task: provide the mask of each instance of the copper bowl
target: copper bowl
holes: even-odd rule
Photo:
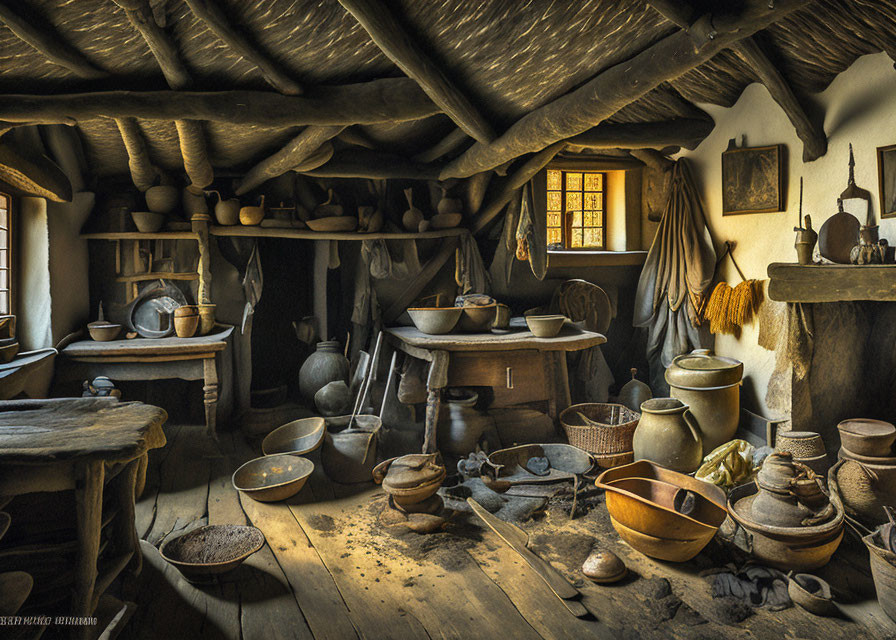
[[[298,493],[303,488],[315,465],[308,459],[288,454],[277,454],[253,459],[239,467],[232,475],[232,484],[237,490],[255,500],[262,502],[272,502],[286,499]]]
[[[247,558],[259,550],[266,543],[263,533],[254,526],[236,525],[228,524],[203,526],[175,538],[167,540],[160,549],[160,553],[165,560],[177,568],[189,582],[206,582],[212,580],[217,576],[233,570]]]
[[[708,544],[726,518],[725,495],[723,490],[713,485],[664,468],[651,462],[644,460],[604,471],[596,480],[595,485],[606,490],[606,501],[612,524],[622,538],[637,550],[649,556],[665,560],[680,562],[693,558]]]

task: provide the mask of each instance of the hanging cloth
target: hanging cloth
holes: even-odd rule
[[[522,188],[519,221],[516,234],[517,240],[516,258],[520,260],[528,259],[532,271],[536,278],[541,281],[545,278],[547,269],[546,216],[538,215],[534,206],[532,180]]]
[[[456,252],[456,271],[455,278],[462,294],[475,293],[487,294],[490,290],[490,280],[477,245],[470,233],[463,233],[459,238],[459,246]]]
[[[639,327],[649,327],[648,357],[653,360],[658,359],[663,367],[669,367],[673,358],[695,348],[711,346],[712,337],[705,326],[700,327],[697,310],[714,278],[715,253],[706,236],[706,222],[687,159],[679,159],[674,165],[669,199],[640,277],[636,294],[633,324]]]

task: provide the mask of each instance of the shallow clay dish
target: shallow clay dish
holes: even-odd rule
[[[848,451],[855,454],[872,457],[886,457],[892,455],[892,446],[896,438],[896,426],[888,422],[870,419],[849,419],[838,424],[842,446]]]
[[[312,417],[295,420],[280,426],[265,437],[262,442],[262,451],[264,455],[287,454],[297,456],[309,453],[321,446],[325,433],[325,420],[321,417]]]
[[[309,229],[320,232],[329,232],[352,231],[356,229],[358,224],[358,219],[353,216],[334,216],[325,218],[311,219],[307,220],[306,223]]]
[[[233,570],[247,558],[259,550],[265,543],[264,535],[260,530],[252,526],[227,524],[203,526],[175,538],[167,540],[159,550],[163,558],[178,569],[189,582],[206,582],[212,580],[217,576]]]
[[[450,333],[454,329],[463,313],[464,309],[460,307],[431,307],[429,308],[411,308],[407,309],[408,314],[416,327],[420,332],[430,335],[437,335]]]
[[[526,324],[534,335],[539,338],[553,338],[558,334],[567,318],[562,315],[530,315],[525,317]]]
[[[293,496],[301,490],[315,467],[309,459],[288,454],[277,454],[254,459],[244,464],[233,473],[232,484],[239,491],[257,501],[268,502],[283,500]]]
[[[102,342],[115,340],[119,335],[121,328],[121,324],[93,322],[88,324],[88,332],[93,340]]]
[[[789,575],[788,593],[792,601],[811,613],[820,616],[832,616],[838,614],[838,608],[833,601],[830,586],[825,581],[811,574],[797,574]]]

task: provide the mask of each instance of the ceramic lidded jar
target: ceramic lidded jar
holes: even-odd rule
[[[343,354],[337,341],[325,341],[317,343],[316,350],[304,362],[299,372],[299,390],[307,405],[312,407],[315,394],[328,383],[340,380],[344,382],[348,379],[349,371],[349,362]]]
[[[734,438],[740,418],[740,407],[739,388],[743,375],[743,363],[734,359],[716,355],[706,349],[699,349],[687,354],[676,357],[665,373],[665,380],[670,386],[670,395],[686,404],[695,418],[702,436],[704,456]]]
[[[689,410],[689,407],[676,398],[655,398],[641,403],[641,417],[633,437],[634,461],[647,460],[681,473],[691,473],[699,467],[703,457],[702,439],[694,417]]]

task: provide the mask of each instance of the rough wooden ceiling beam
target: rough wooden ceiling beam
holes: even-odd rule
[[[129,160],[129,168],[134,185],[141,191],[145,191],[152,186],[161,173],[160,169],[151,162],[146,146],[145,141],[135,118],[116,118],[115,121],[125,146]]]
[[[48,24],[36,25],[12,9],[9,2],[0,2],[0,18],[15,35],[54,63],[67,69],[78,76],[88,79],[96,79],[106,77],[108,73],[97,67],[92,63],[79,51],[65,42],[63,38]]]
[[[185,171],[191,182],[191,186],[197,189],[207,188],[212,182],[214,178],[214,172],[208,156],[207,146],[201,122],[186,120],[176,120],[175,124],[178,135],[181,154],[183,158]]]
[[[703,48],[696,49],[690,34],[678,31],[656,42],[637,55],[605,70],[577,89],[522,117],[501,136],[490,144],[477,143],[444,169],[441,178],[465,177],[497,166],[512,158],[547,147],[555,142],[577,135],[601,123],[624,107],[640,98],[663,83],[675,79],[707,61],[724,49],[794,11],[808,4],[810,0],[778,0],[771,9],[767,0],[747,0],[737,17],[717,17],[705,16],[699,20],[711,23],[718,32]]]
[[[824,155],[827,150],[827,138],[822,126],[810,118],[796,97],[790,85],[753,38],[747,37],[733,44],[732,49],[753,71],[790,120],[803,144],[803,162],[810,162]]]
[[[147,0],[112,0],[123,9],[130,23],[140,34],[146,43],[157,62],[171,89],[180,90],[189,88],[192,84],[192,79],[179,54],[174,44],[165,31],[156,21],[151,8]]]
[[[490,143],[495,137],[494,130],[487,120],[460,89],[448,78],[439,65],[434,62],[422,47],[413,40],[388,8],[377,0],[339,0],[340,4],[361,24],[383,53],[405,73],[419,83],[424,92],[467,134],[483,144]]]
[[[392,123],[425,118],[441,112],[411,79],[403,78],[389,78],[351,85],[320,87],[301,96],[286,96],[272,92],[250,91],[196,92],[162,91],[134,92],[120,91],[48,95],[6,95],[0,103],[0,120],[19,122],[59,123],[71,119],[78,121],[106,117],[133,117],[152,120],[192,119],[237,124],[277,127]]]
[[[593,148],[597,149],[606,148],[638,149],[676,146],[694,150],[711,132],[715,123],[711,118],[676,118],[668,121],[618,124],[612,123],[604,123],[566,140],[568,147],[574,150]]]
[[[436,143],[431,147],[415,155],[413,159],[419,162],[432,162],[455,150],[465,143],[471,139],[462,129],[457,128]]]
[[[242,195],[269,180],[285,173],[298,167],[325,143],[340,133],[345,127],[336,126],[311,126],[307,127],[277,152],[255,165],[245,176],[235,191],[236,195]]]
[[[301,172],[306,175],[315,177],[338,178],[399,179],[436,180],[442,165],[418,163],[403,156],[356,148],[336,152],[330,161],[315,169]]]
[[[546,148],[526,160],[523,164],[504,180],[493,197],[483,204],[470,225],[471,231],[475,234],[487,226],[504,208],[518,191],[553,159],[567,145],[561,141]]]
[[[242,57],[258,67],[266,81],[279,92],[289,95],[297,95],[302,93],[302,87],[293,80],[231,24],[224,12],[215,3],[204,0],[186,0],[187,4],[195,15],[201,21],[222,41]]]

